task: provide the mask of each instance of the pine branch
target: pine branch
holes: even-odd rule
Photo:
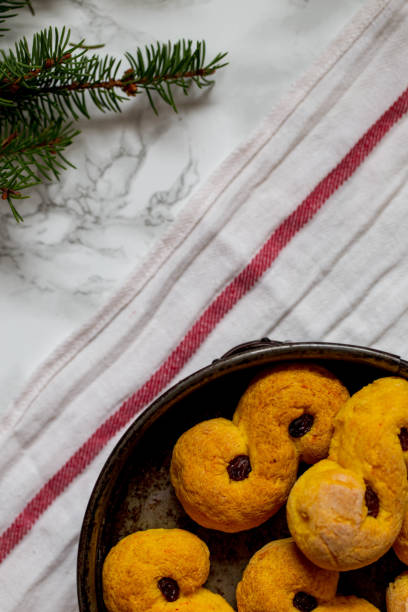
[[[2,199],[8,200],[17,220],[22,220],[13,204],[13,200],[23,197],[21,191],[53,176],[58,178],[60,170],[70,165],[62,153],[77,133],[67,119],[79,120],[80,114],[90,119],[89,100],[101,111],[120,111],[123,102],[142,93],[146,93],[154,112],[158,112],[152,95],[158,96],[177,111],[173,91],[178,88],[187,94],[192,83],[201,88],[212,84],[210,77],[226,64],[222,62],[226,54],[219,54],[208,63],[205,58],[206,50],[204,42],[181,41],[174,43],[159,43],[125,54],[126,66],[122,68],[123,60],[107,55],[89,54],[90,48],[82,41],[72,44],[69,30],[49,28],[34,35],[31,46],[24,37],[9,51],[0,50],[0,192]],[[12,0],[17,5],[19,0]]]
[[[61,119],[46,127],[30,125],[20,126],[19,131],[8,132],[3,125],[0,131],[0,188],[1,198],[9,202],[16,220],[21,221],[21,217],[13,205],[13,200],[23,198],[21,191],[38,184],[44,180],[58,179],[62,169],[73,165],[63,156],[63,150],[72,143],[73,138],[79,133],[70,123],[64,125]]]
[[[209,77],[226,64],[222,62],[226,54],[219,54],[209,63],[205,64],[205,42],[181,41],[174,43],[158,43],[125,55],[128,64],[122,73],[122,60],[110,56],[88,55],[82,41],[77,44],[70,43],[70,32],[63,28],[61,32],[51,29],[40,32],[34,36],[32,47],[23,39],[16,43],[15,49],[8,52],[0,51],[0,117],[13,112],[18,114],[25,110],[30,112],[37,107],[52,120],[61,115],[78,119],[80,114],[89,117],[86,99],[90,98],[100,111],[119,111],[122,101],[146,91],[153,110],[157,112],[152,96],[153,91],[176,110],[173,93],[173,87],[181,88],[186,94],[192,82],[201,88],[213,84]]]
[[[33,14],[34,12],[31,4],[31,0],[0,0],[0,37],[5,35],[3,34],[9,29],[1,26],[6,23],[7,19],[14,17],[18,14],[13,11],[15,11],[26,6],[28,6]]]

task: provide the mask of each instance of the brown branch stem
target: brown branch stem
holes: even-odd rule
[[[21,81],[27,81],[36,77],[40,74],[50,69],[57,64],[60,64],[67,60],[71,58],[71,53],[67,53],[57,59],[49,58],[45,60],[43,68],[36,68],[30,71],[24,75],[14,80],[6,78],[2,82],[8,85],[8,93],[15,94],[21,87]],[[4,90],[0,90],[3,93]],[[7,87],[6,90],[7,94]]]
[[[133,71],[131,69],[126,71],[122,79],[110,79],[106,81],[88,82],[81,82],[75,81],[67,85],[32,90],[23,89],[25,95],[57,94],[66,91],[80,91],[96,89],[101,89],[110,90],[114,88],[119,88],[130,96],[136,95],[139,86],[143,87],[151,83],[156,83],[160,81],[167,81],[183,79],[190,79],[196,77],[203,77],[213,75],[215,70],[200,69],[183,73],[178,73],[171,75],[156,76],[150,79],[144,78],[136,80],[132,79]],[[2,96],[8,93],[14,94],[22,87],[18,86],[15,90],[15,84],[2,90],[0,81],[0,91]]]
[[[52,155],[57,153],[55,146],[61,142],[61,138],[57,137],[49,141],[42,141],[26,147],[21,147],[20,149],[14,150],[8,154],[1,149],[5,149],[8,143],[3,146],[3,144],[7,142],[10,138],[10,142],[19,136],[15,133],[6,138],[0,146],[0,157],[7,155],[12,156],[28,153],[28,152],[47,147],[49,147],[49,151]]]
[[[2,200],[6,200],[11,196],[21,196],[21,193],[12,189],[3,187],[0,187],[1,194],[1,198]]]

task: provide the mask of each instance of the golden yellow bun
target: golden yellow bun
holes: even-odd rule
[[[262,548],[251,558],[245,570],[241,581],[238,585],[236,594],[239,612],[263,612],[270,611],[283,612],[296,609],[292,602],[299,592],[314,598],[319,602],[329,601],[335,597],[339,574],[335,572],[320,569],[308,561],[296,546],[292,538],[273,541]]]
[[[298,479],[289,496],[287,507],[287,515],[290,532],[303,553],[315,564],[326,569],[345,571],[365,566],[374,562],[392,546],[400,531],[407,504],[408,489],[405,455],[401,447],[401,431],[408,426],[408,381],[395,377],[388,377],[377,380],[356,393],[339,412],[335,420],[335,429],[330,448],[329,457],[313,466]]]
[[[388,586],[386,594],[387,612],[408,612],[408,571],[402,574],[392,583]]]
[[[195,612],[233,612],[228,603],[221,597],[202,587],[208,576],[210,567],[209,552],[206,544],[193,534],[179,529],[154,529],[134,533],[124,538],[111,549],[104,562],[102,575],[104,600],[108,612],[175,612],[179,610]]]
[[[304,556],[296,546],[292,538],[270,542],[253,556],[245,570],[242,579],[237,588],[238,612],[284,612],[298,610],[306,612],[313,610],[317,612],[334,612],[338,610],[373,611],[377,609],[365,600],[354,597],[336,597],[336,590],[339,576],[338,572],[329,571],[316,567]]]
[[[348,392],[335,376],[319,366],[302,363],[294,363],[273,368],[256,377],[242,396],[232,421],[222,418],[213,419],[200,423],[183,434],[177,442],[173,451],[170,475],[177,496],[189,516],[202,526],[227,532],[237,532],[258,526],[272,516],[283,505],[296,478],[299,460],[314,463],[327,455],[333,428],[333,418],[349,397]]]

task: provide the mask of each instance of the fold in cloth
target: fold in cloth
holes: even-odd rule
[[[75,580],[76,549],[85,507],[99,471],[127,424],[166,388],[243,341],[268,336],[276,339],[336,341],[373,346],[404,355],[408,320],[408,275],[404,273],[408,248],[408,146],[406,47],[408,36],[408,5],[404,0],[370,1],[284,101],[265,120],[256,134],[229,157],[190,202],[166,236],[98,315],[53,353],[0,422],[0,495],[2,502],[0,549],[1,609],[5,612],[20,610],[77,611]]]

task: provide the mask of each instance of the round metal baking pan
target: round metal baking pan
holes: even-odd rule
[[[183,432],[200,421],[220,416],[231,417],[241,395],[252,377],[266,367],[289,361],[314,361],[332,370],[353,393],[373,380],[382,376],[397,375],[408,379],[408,363],[395,355],[364,347],[343,344],[280,342],[263,339],[235,347],[222,357],[178,383],[155,401],[132,423],[114,449],[103,467],[90,498],[83,522],[78,550],[77,579],[79,606],[80,612],[106,612],[102,595],[101,574],[103,561],[108,551],[119,539],[136,530],[161,527],[180,527],[195,533],[208,544],[211,554],[211,572],[206,586],[222,595],[235,607],[235,588],[250,557],[269,540],[289,536],[284,508],[268,521],[256,529],[236,534],[225,534],[200,527],[187,516],[175,496],[169,480],[169,467],[173,445]],[[341,574],[338,592],[364,597],[385,612],[385,587],[404,567],[391,551],[376,563],[363,569]]]

